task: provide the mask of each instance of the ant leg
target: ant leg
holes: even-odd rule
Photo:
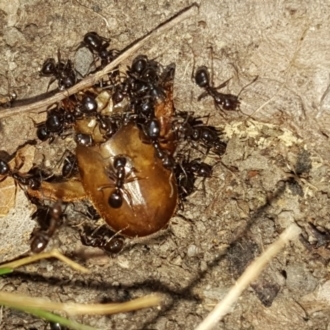
[[[77,159],[75,155],[70,151],[67,149],[66,149],[63,154],[61,158],[56,166],[62,165],[62,175],[64,178],[68,178],[78,173],[78,168]]]
[[[51,78],[48,84],[47,88],[47,92],[48,92],[50,87],[56,80],[56,78],[54,77],[52,78]]]
[[[102,193],[104,193],[103,190],[109,188],[115,188],[115,185],[113,184],[104,184],[106,185],[102,185],[97,188],[97,191],[102,191]]]
[[[210,94],[206,91],[204,92],[198,96],[197,100],[199,101],[204,98],[208,96]]]
[[[193,68],[191,74],[191,79],[194,84],[195,81],[195,68],[196,64],[195,55],[194,51],[191,45],[187,42],[187,45],[190,49],[193,56]]]
[[[218,115],[219,113],[221,117],[225,120],[226,124],[228,124],[227,118],[226,115],[227,115],[226,113],[219,104],[215,101],[214,100],[214,105],[216,109],[217,111],[218,109]]]
[[[218,86],[217,87],[213,87],[215,91],[216,90],[221,89],[227,86],[229,81],[233,78],[230,78],[228,79],[222,83]]]
[[[210,72],[211,72],[210,78],[211,86],[214,86],[214,73],[213,58],[213,47],[211,46],[206,47],[209,48],[210,52],[211,66]]]
[[[60,49],[58,49],[57,52],[58,65],[62,64],[61,63],[61,56]]]
[[[61,157],[57,163],[55,167],[56,168],[57,168],[64,162],[67,157],[73,156],[73,153],[68,149],[66,149],[63,153]]]
[[[129,227],[127,225],[126,227],[120,230],[115,233],[108,229],[109,234],[111,232],[113,233],[109,239],[105,239],[102,248],[105,252],[110,252],[108,253],[115,254],[120,253],[123,249],[125,244],[124,239],[124,237],[120,235],[122,231],[123,231]]]
[[[12,106],[14,102],[17,98],[17,94],[14,90],[6,95],[2,96],[0,96],[0,106],[8,107],[12,107]]]
[[[239,97],[239,96],[242,92],[242,91],[255,82],[259,77],[258,74],[253,80],[243,87],[242,88],[238,94],[237,97]]]

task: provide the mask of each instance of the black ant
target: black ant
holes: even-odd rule
[[[180,200],[184,200],[188,196],[195,190],[195,182],[197,177],[201,177],[205,180],[206,178],[210,178],[212,175],[212,166],[203,162],[198,158],[191,160],[184,158],[182,161],[177,163],[174,172],[176,178],[179,191],[179,196]]]
[[[88,246],[96,247],[100,248],[106,252],[113,254],[119,253],[123,249],[124,241],[123,237],[118,236],[109,229],[106,224],[102,226],[97,228],[93,230],[90,226],[84,226],[84,233],[80,235],[81,237],[81,241],[83,245]]]
[[[174,121],[173,126],[173,130],[177,133],[178,139],[181,138],[187,140],[199,142],[207,149],[207,153],[211,149],[216,154],[220,156],[225,152],[226,148],[226,144],[219,139],[220,131],[215,128],[214,126],[206,125],[203,122],[199,117],[193,117],[190,113],[184,112],[179,112],[178,114],[183,120],[184,122]]]
[[[148,62],[148,58],[143,55],[138,55],[133,61],[131,67],[126,71],[127,77],[123,82],[115,86],[114,91],[112,95],[112,99],[115,105],[123,101],[125,97],[130,97],[131,99],[135,99],[140,98],[146,95],[150,88],[149,82],[143,81],[141,79],[143,71],[147,68]]]
[[[244,89],[251,84],[257,80],[258,76],[255,78],[247,85],[242,88],[238,95],[228,94],[218,92],[218,89],[224,88],[228,83],[230,79],[227,80],[221,84],[217,87],[212,86],[210,81],[210,77],[207,66],[202,66],[197,69],[195,75],[195,82],[197,85],[205,90],[198,98],[198,102],[199,101],[208,95],[212,97],[216,106],[221,109],[228,111],[234,111],[238,110],[239,104],[240,106],[239,96]]]
[[[203,162],[198,158],[197,158],[190,161],[186,160],[183,160],[182,165],[184,168],[186,172],[192,173],[198,177],[209,178],[212,176],[212,166],[204,162]]]
[[[62,177],[65,178],[69,178],[75,175],[78,171],[78,165],[76,156],[72,153],[68,151],[64,159],[62,170]]]
[[[86,93],[83,98],[80,104],[80,110],[83,115],[90,116],[94,116],[98,123],[100,131],[103,135],[106,140],[110,138],[118,129],[118,119],[113,116],[103,115],[97,111],[98,107],[96,100],[94,95]]]
[[[47,108],[47,117],[45,121],[38,123],[33,122],[37,130],[36,134],[39,140],[44,141],[50,140],[49,141],[51,144],[54,140],[56,135],[61,136],[63,132],[72,127],[78,119],[82,119],[88,112],[92,106],[88,94],[83,99],[84,103],[77,106],[73,102],[72,98],[68,98],[64,100],[61,104],[57,103],[52,105]],[[93,111],[95,111],[94,107],[98,106],[93,104]],[[96,105],[96,101],[94,100],[94,101]],[[65,138],[65,135],[62,136]]]
[[[41,179],[33,175],[29,174],[24,175],[17,172],[15,172],[11,174],[12,178],[21,185],[26,186],[31,189],[34,190],[36,190],[40,188],[41,184]]]
[[[93,205],[89,205],[87,206],[86,207],[87,217],[92,220],[99,220],[101,217],[97,211],[94,207]]]
[[[147,56],[143,55],[139,55],[133,59],[131,67],[128,68],[127,73],[130,77],[136,79],[140,79],[142,75],[142,74],[147,67],[148,65],[148,60]]]
[[[94,54],[98,56],[101,60],[101,68],[105,67],[105,66],[111,62],[118,56],[119,52],[119,51],[114,49],[108,50],[106,49],[109,47],[110,43],[110,39],[107,39],[99,35],[95,32],[89,32],[85,34],[83,41],[80,46],[85,46]]]
[[[162,149],[159,142],[160,138],[160,125],[159,121],[155,118],[149,120],[145,125],[141,125],[144,133],[151,142],[155,149],[155,153],[157,157],[161,160],[165,168],[170,169],[174,167],[175,163],[173,158],[167,151]]]
[[[115,183],[111,184],[107,184],[102,186],[97,189],[102,190],[108,188],[114,187],[115,188],[110,195],[108,199],[108,204],[113,208],[121,208],[123,201],[123,192],[130,197],[128,191],[124,189],[124,184],[130,182],[137,180],[139,178],[133,177],[135,178],[129,178],[130,174],[136,169],[131,168],[128,174],[126,171],[127,158],[122,155],[118,155],[114,157],[113,164],[113,169],[107,172],[108,177]]]
[[[102,50],[107,48],[110,44],[110,40],[98,35],[98,33],[96,32],[87,32],[84,37],[83,39],[82,46],[86,46],[90,51],[94,53],[98,53]]]
[[[161,87],[162,83],[166,80],[168,73],[172,67],[168,68],[161,74],[161,67],[159,63],[153,60],[149,60],[145,55],[139,55],[134,59],[131,67],[127,71],[128,79],[127,77],[128,90],[132,100],[150,98],[154,100],[163,99],[165,96],[163,88]]]
[[[29,173],[23,174],[18,172],[19,168],[15,168],[14,170],[11,170],[10,166],[5,160],[1,159],[0,160],[0,174],[2,177],[0,181],[2,181],[8,176],[12,177],[19,185],[26,186],[31,189],[34,190],[40,189],[39,188],[41,184],[41,174],[39,171],[36,173],[32,173],[33,168]]]
[[[63,90],[72,87],[77,82],[76,71],[73,66],[72,62],[69,60],[65,63],[61,61],[60,53],[58,50],[58,59],[57,63],[54,58],[50,58],[46,59],[44,63],[40,72],[40,76],[53,77],[49,82],[47,90],[48,90],[50,86],[54,81],[58,80],[58,86],[59,90]]]
[[[196,177],[193,173],[186,172],[184,168],[181,164],[177,163],[175,168],[174,170],[174,174],[176,179],[178,190],[179,200],[181,201],[185,201],[187,196],[188,196],[193,193],[195,189],[195,185]]]
[[[58,201],[51,207],[37,205],[38,209],[31,217],[32,219],[36,219],[40,227],[32,233],[32,237],[30,246],[33,253],[39,253],[44,250],[47,246],[50,240],[53,236],[55,232],[62,224],[64,216],[62,208],[62,201]]]
[[[57,104],[56,107],[50,110],[47,115],[46,121],[34,125],[38,128],[36,133],[39,140],[44,141],[50,140],[49,141],[51,144],[54,140],[56,135],[61,136],[65,130],[73,126],[75,120],[75,116],[70,112],[66,111],[65,109],[60,107]],[[65,137],[65,135],[62,136]]]
[[[119,128],[119,124],[118,119],[113,116],[104,115],[97,113],[95,117],[98,123],[99,129],[101,133],[102,133],[105,140],[109,139],[111,137],[117,132]]]
[[[232,111],[236,110],[240,103],[238,96],[231,94],[224,94],[217,91],[217,89],[223,88],[227,85],[229,80],[226,81],[217,87],[211,86],[210,82],[210,78],[207,66],[201,66],[196,70],[195,79],[196,84],[200,87],[205,89],[205,92],[198,97],[198,101],[205,97],[209,94],[214,100],[216,106],[220,106],[223,110],[232,110]]]

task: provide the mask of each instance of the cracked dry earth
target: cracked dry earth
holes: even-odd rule
[[[292,223],[297,223],[303,230],[303,238],[292,243],[275,258],[215,329],[329,329],[329,278],[328,263],[330,256],[327,244],[329,225],[329,92],[330,7],[325,3],[311,4],[299,1],[271,2],[206,0],[201,2],[198,13],[146,45],[139,51],[165,64],[176,62],[175,105],[178,110],[192,111],[201,116],[210,115],[209,124],[222,127],[228,144],[227,151],[214,168],[213,177],[205,182],[205,191],[201,182],[180,212],[172,219],[168,228],[155,237],[131,241],[120,255],[112,258],[95,249],[84,250],[89,258],[82,260],[77,257],[82,248],[76,226],[86,219],[82,216],[69,217],[70,225],[61,229],[53,245],[94,271],[90,276],[78,274],[56,261],[43,261],[26,267],[0,280],[1,290],[45,297],[55,301],[97,302],[104,301],[124,301],[158,291],[165,297],[161,307],[130,313],[99,317],[82,316],[75,319],[100,329],[193,329],[226,293],[250,262],[278,237],[280,233]],[[71,58],[82,71],[89,66],[90,54],[76,50],[84,34],[91,30],[111,38],[111,47],[122,49],[191,3],[187,1],[56,1],[8,1],[0,0],[0,93],[4,95],[15,89],[20,99],[29,98],[46,92],[48,80],[39,76],[38,71],[46,58],[55,56],[59,48],[63,58]],[[29,236],[35,224],[30,219],[32,208],[23,193],[18,191],[13,207],[1,221],[0,231],[2,240],[0,260],[5,262],[29,250]],[[201,91],[190,79],[195,66],[212,64],[215,86],[231,78],[224,91],[236,94],[258,74],[258,80],[241,93],[241,112],[227,112],[224,117],[215,109],[211,97],[196,102]],[[34,121],[44,121],[45,113],[27,113],[19,116],[10,116],[1,120],[1,149],[11,153],[21,144],[35,136]],[[43,329],[48,326],[45,322],[13,310],[1,309],[1,329]],[[38,144],[35,153],[35,163],[45,156],[49,166],[56,166],[56,160],[63,150],[75,144],[70,137],[58,144]],[[209,46],[214,50],[211,62]]]

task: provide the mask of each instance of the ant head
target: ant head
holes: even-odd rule
[[[113,166],[116,170],[117,169],[121,167],[125,167],[127,162],[127,158],[125,156],[121,155],[118,155],[114,157]]]
[[[208,70],[206,66],[202,66],[197,68],[195,76],[195,81],[198,86],[202,88],[205,88],[209,86],[209,81],[210,79]]]
[[[133,61],[130,70],[131,73],[135,73],[139,75],[146,69],[148,63],[148,59],[147,56],[143,55],[138,55]]]
[[[8,163],[1,159],[0,160],[0,175],[3,176],[9,174],[10,171],[10,167]]]
[[[40,75],[45,76],[47,76],[55,74],[57,70],[56,69],[56,63],[54,58],[47,58],[43,64],[42,68],[40,72]]]

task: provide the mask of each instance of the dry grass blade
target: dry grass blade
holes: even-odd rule
[[[265,267],[280,251],[289,241],[294,239],[298,237],[301,232],[300,228],[297,225],[293,224],[285,230],[279,237],[276,241],[269,246],[266,251],[249,266],[237,281],[235,285],[232,287],[227,295],[199,325],[195,330],[209,330],[213,328],[228,312],[233,304],[247,287],[257,278]]]
[[[0,304],[8,307],[17,308],[23,308],[28,306],[31,309],[39,308],[45,310],[52,310],[61,311],[71,315],[83,314],[94,315],[102,315],[120,313],[138,310],[159,305],[161,302],[161,297],[158,295],[151,295],[135,299],[131,301],[122,303],[100,304],[86,304],[64,303],[53,302],[40,298],[36,298],[5,292],[0,292]]]
[[[89,273],[89,270],[68,258],[66,257],[57,250],[51,250],[53,251],[45,252],[33,255],[11,262],[1,265],[0,268],[9,268],[13,269],[32,263],[43,259],[52,258],[56,258],[60,260],[75,270],[84,273]]]
[[[59,102],[65,98],[85,88],[92,86],[104,76],[110,72],[123,61],[132,55],[146,43],[150,39],[158,36],[164,33],[178,24],[196,13],[198,7],[196,3],[183,10],[173,17],[163,23],[143,37],[136,41],[126,49],[115,59],[103,69],[85,78],[80,82],[69,89],[60,92],[46,99],[27,105],[5,109],[0,112],[0,119],[10,116],[16,115],[25,112],[36,110],[40,111],[55,103]]]
[[[28,313],[35,316],[51,322],[58,323],[65,327],[66,327],[72,330],[97,330],[96,328],[85,325],[77,322],[73,320],[64,318],[58,315],[54,314],[50,312],[39,309],[31,309],[27,307],[21,309],[16,307],[15,309],[19,310],[23,312]]]

